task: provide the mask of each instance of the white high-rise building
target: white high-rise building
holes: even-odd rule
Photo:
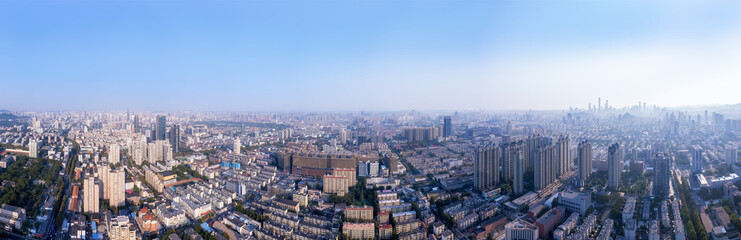
[[[131,155],[132,153],[132,158],[134,161],[136,165],[140,165],[145,161],[147,161],[147,144],[146,137],[142,136],[140,140],[134,142],[132,148]]]
[[[148,144],[148,162],[153,163],[160,161],[168,161],[173,159],[172,154],[172,148],[169,142],[162,140],[158,140]]]
[[[233,146],[233,150],[235,154],[240,154],[241,152],[241,142],[239,137],[237,137],[234,139]]]
[[[109,149],[108,158],[109,163],[115,164],[119,163],[121,159],[120,154],[120,146],[117,144],[112,144]]]
[[[102,188],[103,190],[103,198],[109,200],[110,206],[123,206],[125,203],[125,172],[122,168],[116,169],[110,169],[108,166],[104,165],[98,168],[100,178],[103,184]]]
[[[35,140],[30,140],[28,145],[29,151],[29,157],[34,158],[38,158],[38,142]]]
[[[85,212],[90,213],[100,213],[100,184],[94,176],[89,176],[84,179],[83,192],[84,190],[84,203],[83,207]]]
[[[725,149],[726,161],[729,164],[734,164],[737,162],[738,156],[738,147],[734,144],[728,144]]]
[[[339,137],[340,143],[344,145],[346,143],[347,139],[347,133],[345,129],[341,129],[339,133]]]
[[[703,149],[701,146],[697,145],[692,145],[690,149],[692,160],[691,165],[692,163],[692,171],[697,172],[701,172],[703,169]]]

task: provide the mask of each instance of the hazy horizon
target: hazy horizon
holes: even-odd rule
[[[459,2],[455,1],[418,2],[397,1],[347,2],[343,1],[219,2],[188,1],[184,2],[2,1],[0,5],[0,80],[5,90],[0,95],[0,108],[15,111],[124,111],[128,108],[138,111],[293,112],[380,111],[567,110],[571,107],[585,108],[599,98],[617,108],[643,103],[665,107],[735,104],[740,103],[741,51],[741,2],[529,1]]]

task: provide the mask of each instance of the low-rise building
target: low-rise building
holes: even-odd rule
[[[375,238],[375,232],[373,223],[344,223],[342,231],[351,239],[370,239]]]
[[[533,224],[528,222],[523,219],[517,219],[505,225],[505,240],[535,240],[539,239],[539,234],[538,227]]]

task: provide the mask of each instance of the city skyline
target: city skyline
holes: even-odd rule
[[[151,2],[4,2],[0,5],[0,44],[0,78],[9,91],[0,96],[5,108],[17,111],[52,111],[56,110],[103,111],[127,108],[155,111],[372,111],[425,110],[553,110],[574,107],[584,108],[600,96],[618,107],[632,105],[640,101],[667,107],[740,103],[741,99],[732,90],[741,87],[737,71],[741,49],[735,44],[741,37],[740,3],[727,2],[554,2],[532,1],[502,2],[430,2],[422,4],[409,2],[255,2],[185,3]]]

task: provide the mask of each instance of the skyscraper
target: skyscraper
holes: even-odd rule
[[[585,140],[578,144],[578,178],[583,184],[588,178],[591,174],[592,168],[592,148],[591,143]]]
[[[84,203],[83,207],[85,212],[90,213],[100,213],[100,185],[96,178],[92,175],[87,177],[84,180],[84,184],[83,188],[84,192]]]
[[[668,193],[670,177],[671,162],[669,157],[662,153],[658,153],[653,157],[654,161],[654,168],[655,170],[653,188],[653,194],[662,196]]]
[[[119,145],[114,143],[115,144],[110,145],[108,153],[108,162],[114,164],[115,164],[119,163],[121,159],[120,154],[120,147]]]
[[[241,142],[239,137],[235,137],[234,141],[233,142],[233,152],[236,154],[240,154],[241,152]]]
[[[735,164],[738,158],[738,147],[734,144],[728,144],[725,149],[726,161],[726,163],[731,164]]]
[[[30,140],[28,145],[29,151],[29,157],[34,158],[38,158],[38,142],[35,140]]]
[[[692,145],[690,149],[692,160],[691,165],[692,163],[692,171],[696,172],[698,171],[702,171],[703,169],[703,149],[701,146],[697,145]]]
[[[608,149],[608,188],[612,190],[616,190],[619,188],[620,180],[620,175],[622,171],[622,149],[618,143],[613,143]]]
[[[453,131],[452,126],[452,117],[450,116],[444,116],[443,133],[443,137],[447,137],[452,136]]]
[[[482,147],[477,149],[475,153],[474,166],[475,172],[475,186],[478,190],[482,191],[495,187],[499,182],[499,167],[500,155],[501,153],[499,147],[495,146],[490,146],[486,147]]]
[[[164,116],[157,116],[156,121],[155,136],[155,140],[166,140],[166,117]]]
[[[176,124],[173,124],[170,129],[169,134],[169,140],[170,144],[172,147],[174,152],[179,152],[180,140],[180,125]]]

